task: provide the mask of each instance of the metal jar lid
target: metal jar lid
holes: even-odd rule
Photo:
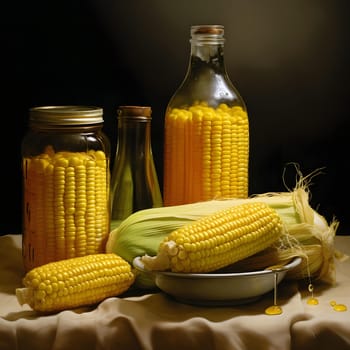
[[[30,109],[30,123],[52,126],[62,126],[66,125],[70,126],[79,125],[90,125],[99,124],[103,123],[103,109],[95,106],[64,105],[62,106],[46,106],[34,107]]]

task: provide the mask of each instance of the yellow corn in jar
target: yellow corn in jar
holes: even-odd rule
[[[110,174],[109,170],[110,154],[110,144],[108,138],[103,132],[103,110],[97,107],[87,106],[46,106],[30,108],[29,129],[22,142],[23,198],[23,239],[22,250],[24,266],[26,271],[49,262],[80,256],[103,252],[109,231],[109,192]]]

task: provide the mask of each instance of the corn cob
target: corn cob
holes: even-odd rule
[[[134,276],[130,264],[116,254],[107,254],[93,254],[82,257],[77,257],[49,263],[35,268],[28,272],[23,279],[24,288],[16,288],[16,294],[18,301],[21,305],[25,304],[29,304],[32,309],[37,311],[48,312],[74,308],[97,303],[108,297],[120,295],[130,287],[134,281]]]
[[[209,272],[217,270],[254,254],[268,247],[278,240],[283,232],[282,222],[277,212],[264,203],[260,202],[242,204],[226,209],[200,219],[176,230],[166,237],[160,245],[157,255],[153,257],[145,255],[140,258],[148,270],[170,270],[174,272]]]
[[[49,262],[84,255],[104,252],[105,244],[109,231],[109,191],[107,179],[108,173],[108,160],[103,151],[73,152],[54,152],[52,148],[48,147],[43,154],[23,160],[23,167],[25,176],[24,183],[25,192],[24,197],[25,212],[24,216],[23,249],[23,258],[26,271]]]
[[[163,194],[165,206],[179,205],[187,203],[191,203],[219,198],[246,198],[248,194],[249,131],[247,112],[237,106],[231,108],[223,103],[216,108],[209,107],[204,102],[185,109],[176,108],[168,112],[165,119],[164,168],[164,181]]]

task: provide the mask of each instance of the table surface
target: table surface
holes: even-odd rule
[[[21,255],[21,235],[6,235],[0,237],[0,350],[29,349],[39,350],[44,349],[112,349],[141,350],[231,349],[299,349],[328,349],[350,349],[350,259],[342,262],[336,261],[336,285],[315,285],[314,295],[319,301],[319,305],[308,305],[306,301],[310,296],[307,281],[282,281],[278,289],[278,304],[282,306],[283,311],[281,315],[268,316],[264,314],[264,310],[273,303],[273,293],[268,293],[258,300],[250,304],[220,307],[208,307],[187,305],[175,301],[161,292],[157,292],[133,296],[108,298],[96,306],[64,311],[49,315],[44,315],[31,310],[28,305],[20,306],[15,296],[15,289],[21,286],[21,281],[24,274]],[[335,246],[342,252],[350,255],[350,236],[335,236]],[[341,312],[334,311],[331,301],[346,305],[349,310]]]

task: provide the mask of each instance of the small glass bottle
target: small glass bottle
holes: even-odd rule
[[[119,223],[133,213],[139,210],[162,206],[162,198],[153,157],[151,143],[151,108],[146,106],[120,106],[118,110],[118,122],[117,145],[115,159],[112,172],[111,185],[111,230],[117,227]]]
[[[109,232],[110,217],[109,213],[110,157],[110,142],[102,130],[103,124],[103,110],[97,107],[89,106],[44,106],[30,109],[29,129],[22,142],[23,196],[23,247],[22,251],[25,270],[27,271],[37,266],[53,261],[79,256],[103,252]]]
[[[244,101],[230,80],[225,67],[224,58],[224,27],[220,25],[197,25],[191,27],[191,52],[188,69],[183,82],[169,101],[165,114],[163,199],[166,206],[197,202],[210,199],[234,197],[243,198],[248,196],[249,133],[247,111]]]

